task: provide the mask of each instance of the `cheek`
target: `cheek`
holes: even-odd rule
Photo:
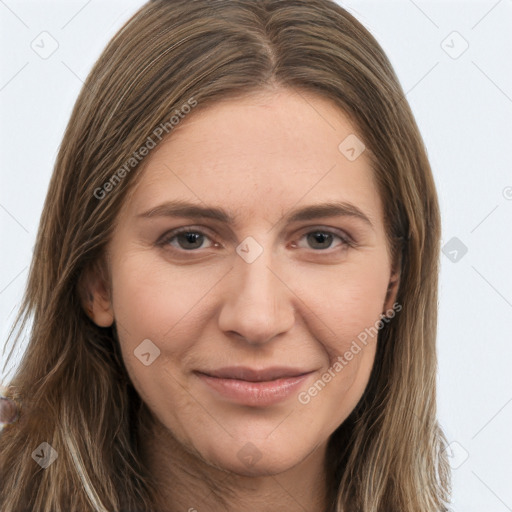
[[[388,270],[384,260],[374,259],[374,260],[356,264],[341,265],[334,271],[326,268],[320,272],[303,272],[295,279],[296,285],[294,290],[311,313],[306,317],[310,319],[310,329],[318,334],[326,351],[332,359],[350,349],[354,340],[371,342],[377,339],[375,328],[383,311],[388,284]]]
[[[113,292],[114,313],[120,329],[124,329],[131,344],[136,344],[147,338],[156,340],[173,339],[172,346],[168,347],[171,351],[178,351],[186,347],[179,345],[194,336],[194,328],[200,328],[199,319],[202,313],[201,302],[222,276],[221,269],[199,272],[191,266],[184,266],[172,271],[166,261],[149,261],[142,255],[137,255],[118,264],[116,272],[112,277],[115,284]]]
[[[339,266],[335,271],[311,274],[302,273],[295,289],[304,304],[308,306],[310,313],[306,315],[304,310],[303,318],[308,318],[308,328],[321,345],[325,355],[325,364],[315,382],[298,397],[301,404],[305,405],[309,412],[303,411],[307,415],[313,411],[332,428],[338,426],[350,413],[356,405],[366,388],[374,361],[381,316],[388,284],[386,263],[375,261],[371,264]],[[321,414],[323,410],[330,411],[329,421]]]
[[[169,389],[176,389],[180,387],[178,374],[171,369],[186,359],[188,353],[194,346],[195,341],[199,339],[203,327],[201,301],[218,280],[216,272],[204,273],[193,272],[192,267],[181,269],[171,273],[168,266],[153,263],[149,265],[138,255],[121,261],[112,272],[114,313],[124,362],[129,375],[140,395],[149,405],[157,397],[169,397]],[[191,405],[183,403],[185,409]],[[174,398],[180,394],[173,393]]]

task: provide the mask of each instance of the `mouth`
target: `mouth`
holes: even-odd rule
[[[216,396],[238,404],[252,406],[269,406],[283,401],[299,390],[302,385],[315,371],[285,367],[274,367],[262,369],[255,369],[244,367],[231,367],[213,370],[198,371],[194,372],[200,379]]]

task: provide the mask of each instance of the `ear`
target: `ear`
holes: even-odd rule
[[[114,321],[114,314],[111,299],[111,287],[109,281],[107,266],[105,261],[102,259],[93,263],[85,268],[80,278],[79,285],[82,306],[89,318],[100,327],[110,327]]]
[[[396,268],[392,270],[389,281],[383,308],[383,314],[385,315],[388,310],[392,309],[394,303],[395,303],[400,283],[400,269]]]

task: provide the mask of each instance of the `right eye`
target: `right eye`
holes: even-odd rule
[[[203,248],[210,248],[219,245],[212,242],[211,244],[206,247],[202,244],[210,238],[204,233],[196,229],[184,227],[186,228],[179,228],[166,233],[163,238],[158,242],[161,247],[170,246],[175,250],[192,251]]]

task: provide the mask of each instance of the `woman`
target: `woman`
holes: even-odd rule
[[[437,423],[435,398],[437,291],[440,220],[435,186],[419,131],[390,63],[371,34],[345,10],[329,0],[157,0],[146,3],[114,37],[91,72],[78,99],[62,143],[43,212],[26,295],[18,320],[22,326],[32,317],[31,338],[25,358],[5,393],[10,420],[0,435],[1,510],[159,511],[304,510],[315,512],[445,511],[449,484],[444,437]]]

